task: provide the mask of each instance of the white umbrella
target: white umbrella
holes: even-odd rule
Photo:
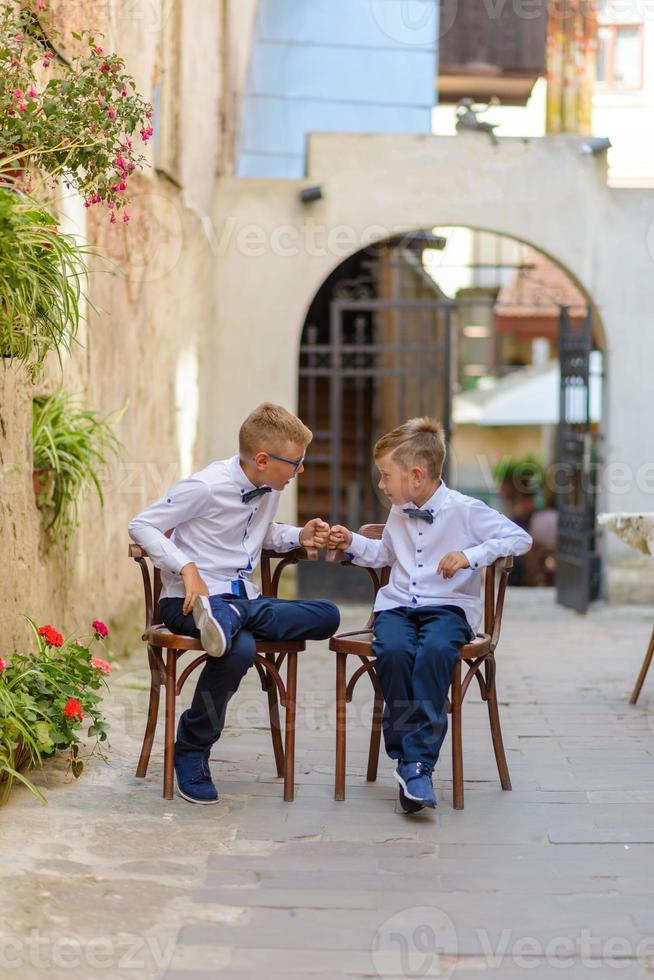
[[[488,426],[555,425],[559,422],[559,403],[560,369],[557,361],[544,368],[529,367],[514,372],[496,382],[492,387],[458,394],[453,398],[453,421],[459,425],[472,424]],[[601,352],[593,351],[590,358],[590,415],[593,422],[600,422],[602,397]],[[579,391],[575,400],[579,402],[579,410],[583,412],[583,393]]]

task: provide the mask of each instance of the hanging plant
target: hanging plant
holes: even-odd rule
[[[80,245],[73,236],[59,232],[49,211],[21,193],[0,187],[0,344],[0,356],[22,359],[33,377],[41,372],[47,353],[55,350],[61,362],[61,351],[70,349],[79,327],[84,278],[86,273],[85,258],[90,250]]]
[[[39,471],[39,497],[36,502],[49,513],[46,529],[51,536],[67,538],[79,525],[78,512],[81,495],[89,488],[94,489],[102,506],[104,502],[100,470],[107,465],[111,456],[118,457],[122,454],[123,446],[114,431],[114,426],[126,409],[127,404],[117,413],[106,416],[82,406],[78,397],[59,389],[49,397],[34,399],[32,432],[34,472]]]
[[[153,137],[152,107],[137,94],[133,78],[125,72],[124,63],[120,56],[105,52],[101,37],[88,32],[72,34],[80,51],[68,63],[57,57],[52,42],[59,32],[43,18],[48,18],[47,5],[44,1],[16,4],[3,0],[0,6],[0,175],[16,181],[28,192],[34,187],[32,173],[38,173],[51,185],[61,176],[66,185],[82,194],[87,207],[100,206],[107,208],[110,222],[115,223],[119,212],[125,224],[130,221],[125,209],[130,177],[144,167],[146,159],[137,147]]]

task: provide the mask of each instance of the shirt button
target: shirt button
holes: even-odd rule
[[[421,564],[419,564],[418,567],[421,568],[424,566]]]

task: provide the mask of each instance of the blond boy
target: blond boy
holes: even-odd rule
[[[262,596],[251,579],[264,548],[284,552],[300,547],[319,548],[326,544],[330,525],[316,517],[302,528],[274,522],[282,491],[303,470],[306,451],[313,433],[295,416],[282,407],[264,402],[247,417],[239,431],[239,453],[213,463],[179,482],[128,524],[132,540],[146,549],[162,573],[161,618],[173,633],[199,637],[209,656],[197,682],[192,704],[180,717],[175,746],[175,769],[179,794],[191,802],[209,804],[219,801],[209,768],[210,749],[223,730],[227,705],[256,656],[256,640],[298,640],[327,638],[336,631],[340,618],[338,609],[331,601],[270,599]],[[175,529],[170,539],[164,533],[171,528]]]
[[[407,813],[437,805],[431,778],[447,728],[446,698],[460,647],[473,637],[481,621],[480,577],[482,568],[501,556],[525,554],[531,546],[531,537],[511,520],[479,500],[450,489],[441,478],[446,449],[441,425],[433,418],[413,418],[381,438],[374,447],[374,458],[380,473],[379,486],[392,505],[381,540],[371,540],[338,525],[331,529],[329,545],[347,552],[355,564],[372,567],[391,566],[390,582],[379,590],[375,604],[373,652],[385,701],[383,728],[387,754],[398,762],[395,775],[400,787],[400,803]]]

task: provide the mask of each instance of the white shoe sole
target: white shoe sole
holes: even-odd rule
[[[213,615],[208,596],[198,596],[195,601],[192,612],[195,623],[200,632],[202,645],[207,654],[212,657],[221,657],[226,652],[226,639],[223,629]]]
[[[403,790],[406,798],[414,802],[422,804],[425,808],[435,808],[435,804],[413,795],[408,791],[406,783],[395,769],[394,774],[395,779],[399,783]]]
[[[217,804],[219,801],[218,797],[214,800],[201,800],[190,796],[184,793],[180,788],[176,779],[175,785],[177,794],[182,798],[189,802],[196,804],[203,805],[210,805]]]

